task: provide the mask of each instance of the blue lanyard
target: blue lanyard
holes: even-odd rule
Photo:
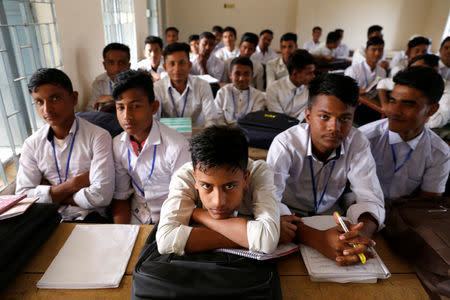
[[[236,120],[238,120],[236,116],[236,103],[234,95],[233,89],[231,89],[232,95],[233,107],[234,105],[233,118]],[[245,116],[249,108],[250,92],[250,88],[249,86],[248,93],[247,102],[247,106],[244,112],[239,118],[239,120],[244,116]]]
[[[326,183],[320,198],[318,202],[317,201],[317,197],[316,193],[317,193],[315,182],[313,166],[312,156],[309,156],[310,166],[311,176],[312,180],[312,184],[314,199],[315,212],[317,213],[318,210],[322,202],[330,179],[335,166],[336,160],[333,160],[333,161],[329,175],[329,176]]]
[[[393,157],[394,165],[394,174],[396,173],[403,167],[410,157],[413,151],[411,148],[407,155],[405,159],[401,165],[397,167],[397,160],[394,148],[394,147],[391,143],[391,148]]]
[[[176,115],[177,119],[179,117],[175,104],[175,102],[172,93],[172,89],[173,88],[169,87],[169,92],[171,99]],[[185,97],[184,104],[181,116],[182,118],[184,115],[185,109],[189,92],[189,88],[188,86]]]
[[[73,136],[71,144],[68,158],[66,167],[65,178],[64,182],[66,182],[67,181],[68,173],[69,166],[73,149],[74,144],[76,135],[78,130],[78,121],[79,120],[75,119],[76,125],[74,136]],[[55,148],[54,137],[53,138],[51,142],[53,150],[54,157],[56,168],[59,178],[59,183],[61,184],[63,182],[61,178],[60,171],[58,165]]]
[[[132,182],[140,192],[142,196],[145,196],[145,192],[143,190],[135,181],[132,175],[131,174],[131,162],[130,155],[130,151],[128,148],[128,157],[129,171]],[[154,148],[152,166],[151,171],[147,179],[149,182],[151,178],[154,170],[154,169],[156,153],[157,144],[156,146],[155,144]]]

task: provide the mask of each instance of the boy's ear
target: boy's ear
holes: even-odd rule
[[[248,170],[247,170],[244,175],[244,189],[247,190],[248,188],[248,183],[250,175],[250,171]]]
[[[72,95],[73,99],[73,103],[75,107],[76,106],[78,102],[78,93],[77,91],[73,91]]]
[[[305,119],[308,124],[310,124],[311,115],[311,111],[307,108],[305,110]]]
[[[105,70],[107,69],[106,66],[106,62],[104,60],[102,63]]]
[[[154,100],[152,104],[151,105],[151,110],[152,116],[158,111],[160,104],[161,103],[157,100]]]
[[[427,123],[429,119],[433,114],[435,114],[439,108],[439,103],[435,103],[430,105],[429,104],[427,115],[427,121],[426,119]]]

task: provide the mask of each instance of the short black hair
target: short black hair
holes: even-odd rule
[[[255,45],[255,48],[258,44],[259,39],[258,37],[255,33],[247,32],[243,34],[241,38],[240,44],[244,43],[242,42],[247,42],[251,43]]]
[[[198,34],[193,34],[188,37],[188,41],[189,43],[196,40],[199,40],[200,38]]]
[[[344,30],[339,28],[340,29],[336,29],[335,32],[339,34],[341,38],[344,32]]]
[[[29,93],[36,92],[40,86],[47,84],[58,86],[64,89],[70,93],[73,93],[73,87],[70,78],[62,71],[58,69],[52,68],[40,68],[32,75],[28,84],[28,89]]]
[[[204,38],[211,39],[215,40],[215,36],[210,32],[205,32],[201,33],[199,37],[201,41]]]
[[[437,55],[431,54],[424,54],[416,56],[415,57],[411,59],[412,60],[408,63],[408,67],[409,67],[416,62],[420,60],[423,60],[426,65],[432,68],[434,68],[438,66],[439,64],[439,59],[440,59]]]
[[[153,86],[152,76],[148,72],[141,70],[133,70],[129,69],[117,74],[115,82],[113,88],[112,96],[115,101],[119,100],[122,93],[132,88],[138,88],[144,91],[147,95],[149,103],[154,103],[155,97]]]
[[[313,26],[312,32],[314,32],[316,30],[322,31],[322,28],[319,26],[315,26],[314,28]]]
[[[124,51],[127,55],[129,61],[130,57],[130,48],[126,45],[119,43],[110,43],[104,47],[102,55],[103,55],[103,59],[106,59],[106,53],[112,50],[117,50]]]
[[[310,82],[309,89],[308,109],[311,109],[317,95],[331,95],[336,97],[345,104],[355,108],[357,104],[359,96],[359,88],[357,82],[352,78],[348,76],[336,74],[328,73],[322,73]]]
[[[445,43],[450,41],[450,36],[448,36],[441,42],[440,49],[442,49],[442,47],[443,47]]]
[[[146,37],[144,45],[149,44],[157,44],[159,45],[162,50],[163,48],[163,43],[162,39],[156,36],[153,36],[151,35]]]
[[[425,94],[429,101],[429,104],[433,104],[438,103],[442,96],[444,89],[444,82],[441,76],[434,69],[427,67],[419,66],[411,67],[404,70],[398,72],[393,78],[395,85],[402,85],[422,91]]]
[[[269,29],[265,29],[261,31],[259,35],[260,36],[261,36],[266,33],[267,33],[273,36],[273,31]]]
[[[373,33],[378,31],[382,31],[383,28],[379,25],[373,25],[369,27],[367,33],[367,35],[371,35]]]
[[[194,171],[197,167],[200,171],[204,172],[210,169],[225,166],[231,167],[233,172],[237,170],[241,170],[245,173],[247,169],[248,161],[248,143],[245,135],[240,129],[226,126],[212,126],[206,128],[195,135],[190,142],[190,150]]]
[[[429,46],[431,44],[430,40],[427,37],[419,36],[410,40],[407,45],[408,49],[411,49],[419,45],[425,45]]]
[[[223,33],[223,28],[221,26],[217,25],[216,25],[212,27],[212,32],[218,32]]]
[[[338,42],[341,37],[340,34],[335,31],[332,31],[328,33],[327,36],[326,40],[326,44]]]
[[[369,38],[366,43],[366,49],[367,49],[371,46],[380,45],[384,45],[384,41],[381,37],[377,36],[375,36],[370,38]]]
[[[167,27],[165,31],[165,33],[166,35],[168,31],[175,31],[178,35],[179,31],[176,27],[171,26],[173,27]]]
[[[176,42],[168,45],[164,48],[163,53],[164,61],[166,60],[167,56],[175,52],[179,52],[181,51],[185,53],[186,53],[187,58],[189,59],[190,47],[188,44],[184,43],[180,43]]]
[[[237,34],[237,33],[234,27],[228,26],[224,28],[223,33],[224,33],[228,31],[232,32],[236,38]]]
[[[290,75],[292,74],[294,70],[300,71],[306,67],[306,66],[311,64],[315,64],[315,60],[313,56],[306,50],[302,49],[297,49],[290,55],[286,64],[289,74]]]
[[[230,72],[232,72],[234,66],[240,64],[238,65],[242,65],[249,66],[253,73],[253,64],[250,58],[240,56],[233,59],[230,64]]]
[[[292,42],[297,43],[297,34],[290,32],[283,34],[280,39],[280,43],[284,41],[294,41]]]

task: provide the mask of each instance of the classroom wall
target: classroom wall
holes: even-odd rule
[[[450,11],[450,0],[430,0],[430,5],[431,3],[429,14],[428,12],[428,17],[425,23],[425,35],[431,38],[433,42],[432,47],[432,52],[438,52],[439,48],[442,37],[442,32],[446,24]]]

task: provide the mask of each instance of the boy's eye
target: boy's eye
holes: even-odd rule
[[[348,122],[352,119],[349,117],[343,117],[339,120],[341,120],[341,122]]]
[[[201,185],[201,187],[207,190],[211,188],[211,186],[212,185],[208,184],[205,183]]]
[[[51,99],[52,102],[57,102],[62,99],[61,98],[60,96],[53,96]]]
[[[319,115],[319,118],[323,120],[327,120],[329,117],[326,115]]]
[[[234,188],[235,185],[233,184],[226,184],[225,187],[226,190],[230,190]]]

